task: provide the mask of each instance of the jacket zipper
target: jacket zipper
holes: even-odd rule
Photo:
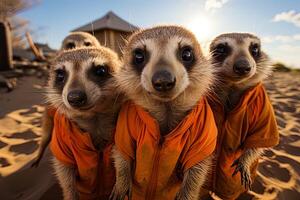
[[[146,192],[145,200],[153,200],[156,192],[157,183],[158,175],[158,170],[160,158],[160,152],[162,148],[164,140],[163,136],[162,138],[161,136],[157,145],[157,148],[155,152],[154,159],[151,176],[149,182]]]
[[[100,198],[100,197],[103,193],[103,187],[101,187],[100,179],[101,180],[102,180],[103,174],[103,167],[102,165],[103,161],[102,163],[103,157],[103,152],[101,151],[99,152],[98,153],[98,170],[97,175],[98,179],[97,182],[97,186],[96,188],[98,192],[97,193],[97,197],[95,198]]]

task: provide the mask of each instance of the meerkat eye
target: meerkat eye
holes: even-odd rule
[[[65,70],[61,69],[56,69],[58,70],[55,70],[56,75],[55,80],[56,78],[56,82],[60,83],[64,82],[66,74]]]
[[[71,49],[75,48],[75,43],[74,42],[71,42],[67,43],[66,47],[67,49]]]
[[[194,53],[192,47],[188,46],[184,46],[186,47],[182,47],[179,52],[179,58],[181,62],[182,62],[185,67],[189,67],[190,66],[194,63],[195,59]]]
[[[145,61],[145,56],[146,58],[145,53],[146,52],[142,49],[135,49],[133,53],[133,63],[136,65],[143,65]]]
[[[100,64],[102,65],[94,65],[93,67],[93,71],[94,75],[98,76],[99,77],[104,77],[108,75],[109,74],[109,70],[107,65]]]
[[[225,42],[225,44],[221,44],[217,45],[217,47],[215,49],[214,53],[220,55],[224,55],[228,53],[228,46]]]
[[[193,62],[194,58],[194,54],[192,48],[190,47],[184,47],[182,50],[181,54],[181,58],[184,63],[189,63]]]
[[[91,42],[84,42],[84,45],[87,46],[91,46]]]
[[[258,44],[252,44],[250,47],[250,52],[253,57],[258,57],[260,54],[260,48]]]

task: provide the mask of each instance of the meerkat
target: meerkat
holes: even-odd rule
[[[42,121],[42,137],[40,145],[39,144],[38,154],[34,160],[31,165],[31,167],[38,167],[39,164],[49,143],[51,139],[51,135],[53,130],[53,116],[51,116],[52,108],[48,106],[45,106],[45,111],[43,112]],[[73,49],[78,48],[88,47],[92,47],[99,48],[100,44],[96,38],[90,34],[85,32],[72,32],[63,40],[61,48],[61,51]]]
[[[54,155],[54,167],[55,173],[62,188],[64,199],[75,199],[89,197],[96,195],[96,197],[105,198],[104,192],[110,194],[108,182],[112,182],[111,189],[113,185],[112,179],[115,177],[109,174],[113,169],[113,165],[108,163],[106,153],[110,157],[110,151],[107,146],[112,139],[113,132],[118,114],[119,104],[117,99],[119,94],[116,89],[115,74],[120,68],[121,63],[116,53],[105,47],[99,48],[79,48],[61,52],[56,58],[51,68],[49,81],[46,94],[47,101],[56,111],[53,118],[54,127],[50,147]],[[98,185],[96,176],[100,176],[101,180],[106,181]],[[100,185],[105,189],[94,188]]]
[[[219,36],[214,39],[210,45],[211,60],[218,72],[218,78],[220,82],[213,91],[217,98],[212,98],[210,104],[214,113],[219,132],[216,154],[217,161],[216,165],[213,190],[219,196],[224,199],[236,199],[240,194],[246,190],[250,190],[256,169],[258,160],[262,155],[265,148],[275,146],[278,142],[278,134],[276,122],[271,104],[261,82],[270,75],[272,71],[267,54],[262,51],[260,39],[256,36],[248,33],[227,33]],[[240,182],[238,179],[238,172],[240,177]],[[233,174],[225,174],[229,172]]]
[[[63,41],[62,43],[61,50],[65,50],[78,48],[79,47],[100,47],[100,44],[96,37],[95,37],[89,33],[85,32],[71,32]]]
[[[128,43],[124,48],[123,65],[117,76],[119,86],[130,100],[120,111],[115,134],[115,146],[113,153],[116,171],[116,183],[109,199],[124,199],[126,195],[133,199],[197,199],[200,188],[204,181],[209,170],[211,162],[211,154],[215,146],[217,130],[213,119],[213,115],[204,97],[210,90],[214,80],[214,68],[202,53],[200,45],[193,34],[185,28],[177,26],[158,26],[136,32],[129,38]],[[200,125],[206,133],[202,134],[200,130],[194,130],[196,124]],[[201,109],[207,115],[202,119],[197,117]],[[184,162],[190,155],[195,159],[193,163]],[[199,144],[205,135],[207,140],[203,146]],[[128,153],[126,151],[124,145],[129,145]],[[191,121],[191,115],[196,118]],[[136,137],[127,134],[137,134]],[[179,137],[172,138],[175,134]],[[196,154],[191,155],[192,151]],[[201,155],[201,158],[196,158]]]

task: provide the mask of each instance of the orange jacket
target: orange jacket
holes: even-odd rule
[[[245,191],[244,186],[241,185],[241,181],[240,173],[232,177],[235,167],[231,167],[232,163],[247,149],[252,148],[260,148],[271,147],[277,145],[279,141],[279,134],[273,109],[263,85],[261,83],[245,92],[239,103],[226,117],[222,105],[215,99],[210,101],[211,108],[213,109],[215,118],[218,128],[218,139],[216,151],[217,161],[216,167],[213,171],[213,175],[211,189],[219,196],[224,199],[236,199],[241,193]],[[251,167],[252,180],[255,176],[258,163],[258,159]]]
[[[174,199],[176,194],[179,190],[182,180],[182,173],[207,157],[214,151],[216,143],[217,131],[212,112],[206,100],[202,99],[199,103],[180,123],[174,130],[164,137],[161,137],[158,123],[144,110],[139,106],[132,103],[128,102],[123,106],[118,119],[115,137],[116,148],[122,153],[125,158],[134,162],[134,176],[132,194],[133,200],[140,199],[157,200],[161,199],[165,200],[170,199]]]
[[[54,119],[54,127],[50,147],[52,152],[57,159],[65,165],[75,167],[77,170],[76,188],[79,193],[80,199],[108,199],[115,181],[114,167],[110,157],[112,144],[108,145],[102,152],[98,152],[94,147],[89,134],[83,132],[73,123],[64,116],[58,112],[55,112]]]

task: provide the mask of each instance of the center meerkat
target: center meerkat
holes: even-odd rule
[[[193,34],[185,28],[177,26],[158,26],[133,33],[124,49],[123,66],[117,75],[118,85],[130,100],[124,104],[118,119],[115,137],[115,147],[114,155],[116,171],[116,183],[110,199],[123,199],[127,194],[134,199],[197,199],[200,188],[204,181],[209,170],[211,162],[211,154],[214,150],[216,139],[216,128],[212,113],[204,96],[210,91],[214,81],[214,68],[202,53],[200,45]]]
[[[266,92],[261,82],[270,75],[272,71],[268,57],[261,49],[261,43],[259,38],[253,34],[245,33],[229,33],[220,35],[213,40],[210,46],[211,59],[215,67],[218,71],[218,79],[220,83],[213,93],[217,96],[210,100],[210,104],[214,112],[215,118],[218,128],[218,141],[216,151],[216,156],[217,162],[213,171],[212,186],[210,189],[223,199],[235,199],[244,191],[251,189],[251,185],[256,173],[258,161],[263,152],[264,148],[275,146],[279,140],[279,136],[275,117],[273,109]]]
[[[52,110],[49,114],[52,118],[54,126],[50,146],[51,150],[54,155],[54,167],[56,175],[63,190],[64,199],[75,199],[96,198],[107,199],[113,186],[114,171],[112,163],[110,159],[110,152],[113,133],[119,109],[118,94],[116,85],[115,74],[119,69],[121,64],[116,53],[109,49],[104,47],[97,48],[78,48],[71,50],[61,52],[56,58],[51,68],[49,81],[46,94],[49,105]]]

